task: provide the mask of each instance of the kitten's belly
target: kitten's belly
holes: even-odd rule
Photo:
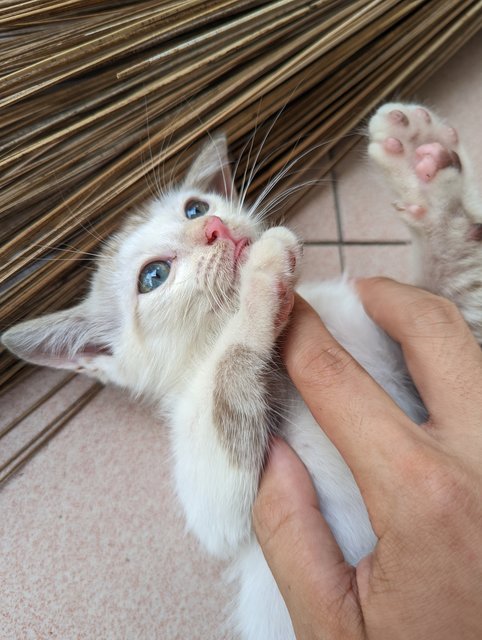
[[[284,426],[285,437],[298,454],[310,472],[318,494],[323,513],[348,561],[354,564],[373,549],[376,540],[360,492],[348,467],[337,450],[314,419],[302,399],[298,396],[292,399],[290,417]],[[407,374],[400,349],[372,321],[366,314],[356,293],[344,279],[300,288],[299,292],[317,311],[332,334],[362,365],[413,420],[420,422],[425,418],[425,412]]]

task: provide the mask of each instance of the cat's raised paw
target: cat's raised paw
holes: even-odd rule
[[[268,334],[273,340],[284,327],[290,314],[293,303],[293,291],[301,260],[301,246],[296,236],[290,231],[283,227],[275,227],[264,232],[260,238],[252,245],[247,262],[243,268],[240,295],[240,304],[241,310],[252,328],[252,338],[255,339],[256,332],[263,334],[263,342]]]
[[[259,270],[271,272],[275,272],[280,275],[290,278],[296,277],[300,265],[302,252],[301,244],[295,234],[285,227],[274,227],[264,232],[252,248],[248,263],[250,267]]]
[[[456,130],[426,108],[416,105],[407,105],[399,103],[391,103],[382,106],[371,119],[369,125],[369,154],[385,173],[391,186],[402,200],[396,204],[397,210],[405,212],[406,219],[420,220],[427,211],[459,196],[462,188],[462,170],[461,151]]]
[[[437,116],[421,106],[392,103],[382,106],[372,118],[369,125],[370,144],[369,153],[377,163],[393,174],[393,180],[398,183],[415,176],[424,182],[431,182],[440,170],[451,167],[459,171],[462,169],[460,158],[457,152],[458,137],[454,128],[447,125]]]

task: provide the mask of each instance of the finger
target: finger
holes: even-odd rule
[[[323,325],[317,313],[300,297],[296,296],[292,319],[287,331],[283,354],[288,372],[314,417],[338,449],[352,470],[370,511],[370,506],[378,504],[380,497],[388,488],[393,492],[393,461],[401,453],[412,450],[424,436],[385,392],[351,356],[340,346]]]
[[[328,526],[320,513],[316,493],[307,470],[291,448],[283,440],[275,440],[271,449],[267,466],[262,479],[253,514],[255,531],[260,545],[288,608],[298,640],[326,637],[342,637],[348,639],[362,639],[360,609],[353,587],[355,576],[354,569],[345,563],[343,556]]]
[[[480,382],[482,374],[482,353],[470,330],[455,306],[445,299],[420,289],[384,278],[375,278],[357,281],[357,288],[367,312],[394,340],[400,343],[411,375],[431,416],[432,421],[439,427],[450,430],[475,429],[479,432],[482,415],[482,390]],[[476,414],[467,420],[467,413],[472,407]]]

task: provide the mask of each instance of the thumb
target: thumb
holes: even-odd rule
[[[274,438],[253,511],[253,518],[255,533],[289,611],[297,639],[304,640],[326,637],[358,640],[364,638],[362,618],[355,586],[355,569],[345,562],[341,551],[320,511],[317,496],[308,471],[292,449],[282,440]]]

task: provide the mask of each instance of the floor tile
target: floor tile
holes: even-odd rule
[[[28,409],[36,402],[67,377],[66,371],[43,368],[32,372],[32,374],[16,385],[4,396],[0,398],[0,431],[7,427],[8,423]]]
[[[334,241],[338,240],[338,228],[332,179],[327,177],[322,185],[312,188],[306,194],[294,207],[296,213],[291,213],[288,225],[303,241]]]
[[[1,490],[0,581],[3,590],[0,602],[1,638],[75,639],[82,640],[153,639],[208,638],[212,640],[226,640],[226,610],[233,592],[224,579],[225,565],[208,557],[187,533],[172,484],[168,431],[150,410],[128,399],[123,391],[107,387],[88,405]]]
[[[340,263],[339,250],[337,246],[309,246],[304,245],[303,256],[302,269],[300,278],[300,282],[318,281],[335,277],[341,274],[341,267]]]
[[[40,438],[43,432],[57,416],[68,410],[70,406],[94,385],[94,381],[85,376],[75,376],[51,397],[44,402],[14,428],[2,437],[0,447],[0,467],[6,466],[7,461],[13,460],[11,464],[15,465],[18,462],[11,459],[24,447],[29,446],[35,438]],[[43,371],[34,374],[29,378],[31,387],[39,387],[38,380],[44,377],[48,379],[49,375],[44,376]],[[15,406],[9,399],[18,391],[14,388],[8,398],[2,399],[2,405]],[[31,396],[29,407],[34,404],[35,398]],[[66,379],[65,373],[59,380]],[[26,379],[21,385],[26,385]],[[39,382],[43,387],[43,381]]]
[[[350,153],[342,161],[335,169],[337,194],[342,226],[342,236],[344,241],[372,241],[405,240],[409,239],[409,232],[397,215],[391,204],[393,200],[393,193],[384,183],[383,179],[369,161],[365,151],[366,146],[363,141]]]
[[[357,245],[343,246],[345,266],[346,271],[353,277],[387,276],[403,282],[412,282],[411,257],[411,248],[407,245],[373,245],[369,246]]]

